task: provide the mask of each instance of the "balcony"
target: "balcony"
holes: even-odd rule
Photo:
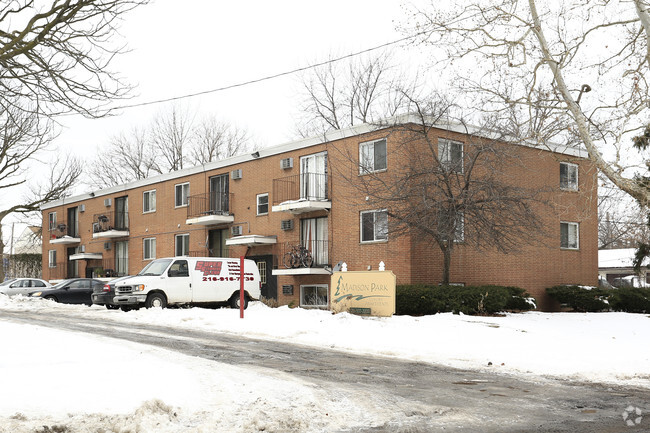
[[[60,280],[68,278],[68,268],[66,263],[58,263],[49,266],[43,273],[44,278],[45,278],[49,281],[56,280]]]
[[[93,239],[107,239],[125,237],[129,237],[129,225],[128,212],[106,212],[101,214],[95,214],[93,218]]]
[[[278,267],[272,271],[273,275],[331,275],[330,254],[330,246],[329,241],[319,240],[313,240],[311,241],[302,241],[288,242],[281,245]]]
[[[273,199],[272,212],[289,212],[295,214],[330,209],[331,207],[331,186],[328,174],[312,173],[303,173],[301,174],[273,180]]]
[[[92,270],[93,278],[111,278],[124,276],[128,275],[128,258],[122,258],[118,259],[108,258],[110,259],[94,260],[88,261],[87,268]]]
[[[229,193],[206,193],[188,197],[188,203],[186,224],[191,225],[210,225],[229,224],[234,222],[234,215],[231,214],[230,210],[232,206],[233,194]]]
[[[78,232],[75,227],[71,227],[66,224],[66,222],[61,222],[54,227],[50,229],[50,244],[57,244],[68,245],[79,244],[81,241]]]

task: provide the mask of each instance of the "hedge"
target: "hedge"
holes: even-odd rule
[[[609,300],[610,305],[613,310],[634,313],[650,313],[650,289],[646,288],[622,288],[611,290],[611,296]]]
[[[474,315],[485,314],[493,314],[504,311],[523,311],[532,309],[536,306],[529,302],[530,297],[523,289],[516,287],[492,286],[437,286],[415,285],[398,285],[396,291],[396,314],[417,316],[434,314],[442,312],[450,312]]]
[[[578,312],[596,312],[610,310],[609,298],[612,294],[612,290],[573,285],[565,285],[563,286],[556,286],[545,289],[548,295],[563,305],[569,307]]]

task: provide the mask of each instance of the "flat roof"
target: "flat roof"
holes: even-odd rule
[[[338,130],[332,130],[320,135],[289,142],[258,150],[255,152],[243,154],[164,174],[157,175],[143,179],[86,193],[64,198],[43,204],[39,209],[44,210],[89,199],[128,191],[137,188],[222,168],[313,146],[405,124],[412,123],[416,124],[421,123],[415,115],[407,114],[383,120],[376,124],[362,124]],[[524,142],[519,145],[584,158],[588,157],[586,150],[570,146],[555,144],[548,144],[542,147],[530,142]],[[442,125],[434,124],[436,128],[464,134],[469,134],[481,132],[481,128],[456,122],[452,122]],[[253,153],[259,153],[259,156],[253,157]]]

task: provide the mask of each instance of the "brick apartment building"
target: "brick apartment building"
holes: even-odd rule
[[[377,269],[380,260],[397,275],[398,284],[439,282],[442,274],[441,252],[436,246],[418,241],[419,236],[390,236],[384,227],[391,222],[381,209],[372,208],[341,173],[359,173],[359,158],[369,158],[377,171],[387,171],[404,163],[397,149],[400,139],[394,128],[362,125],[306,139],[211,163],[59,200],[43,205],[43,277],[52,280],[76,276],[111,276],[135,274],[154,258],[185,255],[231,257],[246,256],[256,261],[261,271],[264,297],[276,298],[281,305],[326,306],[331,269],[339,262],[347,262],[349,270]],[[565,283],[595,285],[598,281],[596,171],[582,151],[574,148],[551,149],[516,144],[516,159],[526,162],[507,170],[512,182],[548,188],[551,205],[540,210],[540,221],[547,234],[542,243],[522,246],[516,253],[482,252],[460,241],[453,251],[450,281],[465,284],[497,284],[523,287],[538,299],[540,309],[551,309],[555,306],[544,296],[544,288]],[[312,267],[285,268],[282,257],[295,245],[303,245],[312,252]],[[461,154],[468,137],[452,128],[432,129],[433,136],[455,143]]]

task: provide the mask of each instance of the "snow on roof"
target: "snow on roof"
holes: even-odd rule
[[[598,250],[598,268],[632,268],[636,249],[634,248],[626,248],[622,249],[614,249]],[[643,261],[642,266],[648,265],[648,260],[647,258]]]

